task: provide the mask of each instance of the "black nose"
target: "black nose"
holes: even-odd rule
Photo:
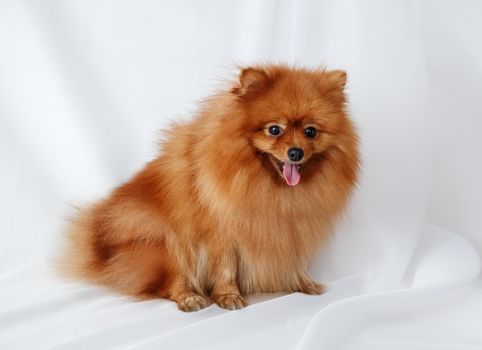
[[[287,152],[288,156],[289,159],[294,162],[297,162],[303,159],[304,153],[302,149],[294,147],[290,148],[289,148]]]

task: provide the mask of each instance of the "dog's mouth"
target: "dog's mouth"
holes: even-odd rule
[[[269,157],[274,167],[289,186],[296,186],[300,182],[301,178],[301,164],[291,163],[287,162],[283,162],[274,157],[275,156],[270,155]]]

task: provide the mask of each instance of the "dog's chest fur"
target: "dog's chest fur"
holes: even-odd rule
[[[224,219],[219,222],[219,229],[208,239],[217,239],[217,235],[229,235],[226,245],[226,249],[234,249],[237,263],[237,281],[242,293],[246,294],[259,292],[290,291],[296,290],[296,284],[299,273],[305,271],[314,252],[323,239],[326,227],[322,222],[319,209],[312,206],[309,210],[305,205],[302,215],[297,210],[280,213],[281,209],[272,206],[263,210],[258,208],[257,213],[240,211],[239,208],[232,208],[233,213],[229,220]],[[213,267],[209,263],[209,251],[203,244],[196,250],[197,272],[196,277],[201,284],[209,280],[209,276]],[[226,214],[227,205],[223,208]]]

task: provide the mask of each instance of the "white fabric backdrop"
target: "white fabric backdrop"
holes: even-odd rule
[[[254,1],[44,1],[0,1],[0,349],[156,349],[160,348],[237,349],[482,349],[482,282],[478,278],[482,248],[482,185],[482,104],[482,3],[478,1]],[[179,313],[174,304],[166,301],[135,302],[97,287],[63,282],[51,274],[49,264],[57,248],[64,219],[70,212],[69,204],[97,199],[128,178],[156,153],[157,131],[170,119],[189,117],[200,99],[215,89],[218,80],[230,75],[233,63],[252,63],[266,60],[347,69],[349,76],[350,109],[362,135],[363,175],[357,194],[332,243],[314,260],[313,275],[329,284],[329,293],[318,297],[296,294],[285,296],[259,296],[251,298],[252,307],[229,313],[214,306],[194,314]]]

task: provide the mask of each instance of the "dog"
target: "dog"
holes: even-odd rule
[[[162,143],[159,155],[128,181],[116,188],[105,198],[92,205],[78,209],[69,226],[66,246],[58,266],[64,274],[108,287],[116,291],[142,298],[166,298],[176,302],[179,309],[185,311],[201,310],[213,302],[223,308],[233,310],[246,306],[246,295],[260,292],[299,292],[315,295],[325,292],[325,286],[312,280],[307,272],[312,257],[329,235],[355,188],[360,165],[357,132],[347,112],[346,72],[338,70],[296,68],[283,65],[264,64],[240,69],[239,75],[228,86],[204,101],[192,121],[171,124]]]

